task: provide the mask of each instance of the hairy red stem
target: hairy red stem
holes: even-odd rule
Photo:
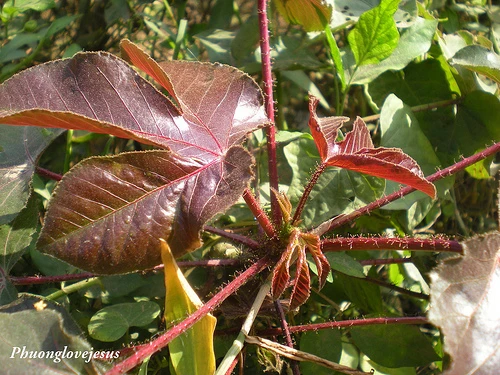
[[[205,231],[219,235],[219,236],[227,238],[242,244],[250,248],[255,249],[259,248],[260,244],[256,241],[252,239],[245,236],[225,231],[225,230],[218,228],[210,226],[204,226]]]
[[[29,276],[19,277],[13,276],[9,277],[10,281],[15,285],[33,285],[51,283],[56,283],[60,282],[81,280],[89,278],[102,276],[91,273],[79,273],[77,274],[71,274],[51,276]],[[238,266],[243,263],[237,259],[209,259],[211,260],[181,261],[177,262],[177,264],[180,268],[197,267],[209,267],[232,266]],[[163,269],[164,265],[159,265],[148,271],[158,271]]]
[[[330,322],[293,326],[288,326],[291,333],[305,332],[310,331],[316,331],[321,329],[344,328],[349,328],[354,326],[358,326],[382,324],[428,324],[429,322],[426,317],[419,316],[417,317],[401,317],[379,318],[373,318],[350,320],[335,322]],[[274,336],[283,334],[281,327],[259,331],[256,334],[260,336]]]
[[[35,172],[39,175],[56,181],[60,181],[63,177],[63,175],[56,173],[44,168],[37,166],[35,168]]]
[[[359,217],[385,205],[395,200],[403,197],[416,190],[408,186],[407,186],[389,195],[379,199],[358,210],[346,215],[340,215],[320,225],[312,231],[317,234],[321,235],[345,224],[351,222]],[[452,175],[457,172],[466,168],[471,165],[492,155],[500,151],[500,141],[482,151],[460,161],[427,177],[428,181],[433,182]]]
[[[271,261],[269,257],[263,257],[239,275],[219,292],[210,299],[207,303],[180,323],[174,326],[162,335],[130,356],[130,357],[119,363],[107,372],[106,375],[115,375],[125,373],[140,364],[147,358],[168,345],[168,343],[183,333],[198,321],[216,308],[227,298],[234,293],[251,278],[263,270],[269,265]]]
[[[403,237],[405,238],[393,237],[338,237],[321,241],[322,251],[327,252],[359,250],[400,250],[423,251],[439,251],[454,252],[463,254],[463,250],[462,246],[458,241],[439,238],[429,238],[431,239]]]
[[[268,237],[272,238],[276,236],[276,232],[273,226],[266,213],[262,209],[255,197],[250,190],[247,189],[243,194],[243,198],[250,209]]]
[[[284,334],[287,346],[294,349],[293,341],[290,332],[288,328],[289,327],[280,301],[275,299],[274,304],[277,312],[278,312],[281,328]],[[300,375],[300,370],[297,361],[291,361],[291,366],[293,375]]]
[[[312,175],[302,195],[298,204],[292,220],[292,225],[296,225],[296,224],[300,218],[301,214],[309,196],[312,190],[316,184],[319,178],[324,171],[327,167],[327,163],[321,163],[316,169]]]
[[[267,13],[267,0],[258,0],[258,13],[260,37],[260,41],[262,68],[262,76],[264,89],[266,112],[271,123],[266,128],[269,174],[270,187],[278,191],[278,175],[277,162],[276,141],[275,112],[273,94],[273,83],[269,36],[269,31]],[[281,224],[281,211],[277,200],[271,190],[270,196],[271,198],[271,210],[274,223],[278,228]]]

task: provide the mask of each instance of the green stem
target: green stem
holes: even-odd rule
[[[100,285],[101,281],[99,277],[94,277],[76,283],[69,286],[63,288],[45,297],[46,299],[53,300],[57,300],[57,299],[83,289],[87,289],[95,285]]]
[[[241,328],[240,332],[217,369],[214,375],[225,375],[234,360],[242,350],[246,337],[249,333],[266,296],[269,292],[271,288],[270,282],[266,281],[261,287],[247,316]]]

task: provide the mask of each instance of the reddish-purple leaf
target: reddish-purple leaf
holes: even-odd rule
[[[195,62],[174,62],[153,76],[166,86],[179,108],[139,75],[125,61],[106,53],[81,53],[70,59],[43,64],[20,73],[0,85],[0,122],[13,125],[26,125],[88,130],[133,139],[171,150],[142,154],[124,154],[116,157],[84,161],[63,179],[49,208],[39,242],[44,251],[58,256],[82,268],[103,273],[127,272],[152,266],[160,262],[159,237],[167,238],[174,254],[178,256],[194,249],[200,244],[199,232],[207,220],[236,201],[249,183],[253,158],[240,145],[247,134],[268,122],[260,89],[250,77],[234,68]]]
[[[309,126],[322,160],[325,165],[339,167],[405,184],[423,192],[434,198],[436,194],[436,190],[433,184],[426,180],[418,164],[409,156],[403,153],[401,149],[393,148],[374,148],[368,129],[362,119],[358,117],[354,123],[352,131],[346,134],[344,140],[336,142],[338,131],[344,122],[349,120],[345,117],[335,117],[319,118],[316,114],[316,107],[319,102],[317,98],[311,97],[309,106],[310,114]]]
[[[175,255],[179,256],[200,246],[199,232],[203,224],[216,213],[226,208],[235,201],[246,187],[251,176],[252,157],[242,147],[232,147],[222,163],[215,161],[201,167],[196,161],[178,156],[170,151],[131,152],[109,157],[98,157],[86,159],[73,168],[59,184],[50,203],[43,230],[38,241],[38,248],[81,268],[104,274],[126,272],[139,269],[146,269],[160,263],[160,238],[167,238]]]
[[[299,236],[299,231],[295,230],[291,233],[287,247],[282,254],[280,259],[277,263],[274,269],[273,274],[271,288],[271,293],[274,299],[278,299],[288,285],[290,278],[290,269],[292,258],[300,251]]]
[[[298,307],[304,303],[309,298],[310,292],[310,279],[309,268],[307,263],[305,250],[302,246],[298,251],[297,256],[298,256],[296,268],[295,280],[294,284],[290,298],[290,311]]]
[[[498,374],[500,363],[500,233],[496,232],[479,237],[475,237],[462,243],[465,253],[463,257],[447,259],[436,271],[431,274],[431,307],[429,311],[429,318],[432,323],[440,327],[444,335],[444,350],[451,355],[451,364],[449,369],[443,373],[447,375],[478,374]]]
[[[304,233],[300,235],[305,244],[308,250],[313,258],[315,262],[319,279],[319,289],[323,288],[326,282],[330,269],[330,265],[328,260],[323,253],[321,249],[321,244],[319,236],[311,233]]]

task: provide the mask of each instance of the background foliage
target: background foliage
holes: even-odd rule
[[[280,187],[296,206],[320,157],[308,129],[308,92],[319,98],[319,115],[363,116],[378,146],[400,148],[416,160],[427,176],[500,140],[498,85],[500,78],[499,33],[500,7],[485,0],[461,1],[381,1],[352,1],[336,1],[333,9],[317,19],[299,18],[304,1],[277,1],[270,4],[271,43],[277,105]],[[72,346],[111,350],[146,342],[171,323],[161,320],[165,295],[163,274],[152,273],[99,277],[88,282],[14,286],[15,277],[40,274],[49,276],[78,272],[74,267],[38,252],[34,245],[55,181],[35,174],[35,163],[26,163],[26,151],[18,146],[23,141],[28,147],[28,154],[42,167],[62,175],[85,157],[148,149],[137,142],[101,134],[31,128],[23,133],[17,127],[0,127],[0,238],[2,277],[1,304],[17,301],[0,312],[10,318],[2,323],[22,338],[23,326],[34,322],[27,300],[46,295],[60,304],[48,313],[59,341]],[[8,0],[1,8],[0,78],[2,82],[23,69],[58,58],[73,56],[76,52],[106,50],[118,55],[120,39],[129,38],[159,61],[177,59],[218,62],[235,66],[261,81],[258,24],[255,1],[100,1]],[[429,276],[439,257],[434,253],[387,250],[326,253],[334,271],[323,290],[314,290],[308,302],[288,320],[295,325],[365,317],[422,315],[428,310]],[[338,235],[431,236],[443,234],[460,239],[496,229],[495,174],[499,164],[493,156],[437,183],[438,201],[416,192],[335,231]],[[377,374],[440,374],[447,363],[441,332],[431,324],[423,326],[369,326],[295,334],[299,349],[366,371],[375,368]],[[349,213],[399,188],[399,184],[345,170],[332,169],[322,174],[302,215],[304,227],[311,228],[336,215]],[[215,344],[216,357],[222,359],[232,339],[231,333],[251,303],[254,284],[220,307]],[[192,268],[185,271],[189,281],[205,301],[240,268]],[[266,139],[259,129],[247,143],[257,162],[255,188],[267,208],[269,199]],[[247,259],[248,254],[214,234],[204,234],[204,247],[186,256],[190,261],[207,257]],[[265,350],[248,346],[243,373],[279,372],[288,365]],[[252,213],[240,202],[212,221],[213,226],[244,231],[256,227]],[[142,366],[141,373],[170,373],[167,350],[160,352]],[[371,258],[408,258],[412,263],[369,266],[362,262]],[[264,306],[263,317],[256,323],[256,330],[277,325]],[[329,372],[311,363],[300,365],[303,375]],[[1,350],[2,363],[9,363],[10,346]],[[107,365],[98,363],[85,370],[99,372]],[[322,19],[331,15],[333,20],[327,28]],[[18,293],[31,293],[22,300],[16,300]],[[372,282],[373,278],[386,283],[385,288]],[[86,333],[87,342],[78,336],[80,330]],[[415,293],[392,289],[393,285]],[[43,342],[32,339],[42,349]]]

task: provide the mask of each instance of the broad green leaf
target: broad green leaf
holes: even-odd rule
[[[351,337],[356,346],[373,361],[383,366],[392,368],[403,367],[422,366],[440,359],[432,347],[432,342],[423,335],[417,326],[398,324],[392,324],[388,325],[381,325],[359,326],[352,327],[350,331]]]
[[[455,122],[455,137],[460,149],[461,154],[468,156],[480,151],[490,144],[494,142],[500,141],[500,128],[498,124],[500,120],[500,101],[496,96],[482,91],[473,91],[466,96],[463,101],[458,107]],[[491,162],[491,159],[486,159],[475,164],[466,170],[476,178],[489,178],[489,167],[486,163]]]
[[[422,18],[418,18],[414,24],[402,34],[397,46],[389,57],[378,63],[360,66],[355,73],[352,79],[352,83],[357,84],[365,84],[370,82],[384,72],[390,70],[400,70],[406,67],[411,61],[427,52],[431,45],[438,24],[438,20],[426,20]]]
[[[63,132],[59,129],[51,130],[28,127],[13,127],[0,124],[0,224],[10,222],[22,209],[26,205],[30,192],[30,184],[36,165],[36,161],[45,149],[56,137]]]
[[[185,61],[165,62],[159,65],[132,43],[126,41],[121,44],[125,56],[167,89],[175,104],[142,78],[124,61],[106,53],[81,53],[70,59],[40,65],[25,71],[6,81],[0,88],[0,120],[10,124],[73,128],[133,139],[171,150],[124,154],[116,157],[88,159],[75,168],[61,182],[49,207],[38,245],[43,250],[81,268],[102,273],[128,272],[143,267],[148,268],[160,262],[159,237],[166,237],[177,257],[200,246],[199,233],[206,220],[233,204],[248,185],[252,175],[251,166],[253,162],[251,155],[240,146],[247,134],[267,122],[260,89],[250,77],[232,67]],[[139,251],[136,242],[141,244]]]
[[[33,10],[38,12],[42,12],[49,9],[53,8],[57,5],[54,0],[8,0],[4,3],[3,7],[12,7],[16,9],[20,13],[24,12],[28,10]]]
[[[456,53],[451,60],[451,64],[462,66],[472,71],[483,75],[493,80],[498,83],[500,83],[500,56],[486,48],[478,45],[471,45],[463,48]]]
[[[342,352],[342,345],[341,334],[339,330],[331,329],[333,330],[320,330],[316,332],[311,331],[303,333],[300,337],[300,350],[317,356],[323,358],[332,362],[339,363]],[[301,362],[300,365],[301,374],[306,375],[329,375],[333,371],[312,362]]]
[[[451,357],[451,364],[449,369],[443,373],[447,375],[462,374],[492,374],[497,372],[500,361],[500,321],[498,296],[500,292],[500,235],[497,231],[485,235],[474,237],[463,242],[465,256],[458,258],[451,258],[444,260],[438,268],[431,273],[431,300],[429,318],[431,322],[441,328],[444,335],[444,349]]]
[[[0,226],[0,268],[4,274],[8,274],[14,265],[24,253],[30,244],[33,236],[36,232],[38,221],[38,200],[33,196],[29,201],[27,206],[16,218],[11,224],[5,224]]]
[[[370,360],[370,358],[363,354],[361,354],[360,363],[360,368],[366,372],[370,372],[374,375],[418,375],[414,367],[408,367],[390,368],[382,366],[374,361]]]
[[[19,299],[10,304],[0,308],[0,327],[3,339],[0,344],[0,358],[3,372],[13,374],[34,374],[55,375],[66,374],[70,375],[85,374],[103,374],[109,367],[108,363],[91,360],[94,351],[90,344],[83,339],[83,333],[74,320],[63,307],[53,302],[28,295],[22,295]],[[108,359],[117,359],[119,355],[118,351],[107,351]],[[45,353],[44,358],[38,358],[28,357],[31,352]],[[74,354],[80,351],[78,357]],[[22,358],[23,348],[25,354]],[[69,356],[70,351],[74,355]]]
[[[234,58],[238,61],[242,60],[248,56],[253,53],[256,47],[259,43],[259,23],[257,15],[253,15],[248,18],[238,31],[235,36],[231,44],[231,53]]]
[[[396,147],[400,148],[407,154],[416,160],[416,161],[426,176],[435,172],[436,165],[440,165],[440,161],[436,155],[430,142],[420,128],[417,120],[414,116],[410,108],[403,103],[399,98],[391,94],[386,100],[382,108],[380,119],[381,141],[381,145],[385,147]],[[386,209],[408,209],[412,204],[418,200],[424,200],[421,203],[427,206],[432,206],[432,200],[420,192],[416,192],[384,207]],[[439,196],[443,196],[446,190],[450,188],[451,181],[447,180],[442,180],[436,184]],[[389,194],[399,189],[399,185],[389,181],[386,185],[386,194]]]
[[[217,0],[211,9],[209,22],[207,27],[210,29],[227,29],[230,27],[232,18],[234,11],[233,6],[233,0]]]
[[[359,278],[349,276],[338,272],[335,277],[339,278],[344,288],[344,291],[348,297],[356,306],[358,308],[365,313],[385,313],[380,290],[380,287],[376,285]]]
[[[293,24],[298,24],[304,27],[305,31],[322,31],[329,22],[332,14],[332,0],[273,0],[276,8],[286,21]]]
[[[217,62],[226,64],[230,64],[233,60],[231,54],[231,46],[237,32],[216,29],[216,30],[209,29],[192,36],[196,39],[198,39],[205,48],[208,54],[209,60],[212,62]]]
[[[453,96],[448,78],[439,61],[428,59],[418,63],[411,63],[401,72],[386,72],[369,84],[368,91],[373,101],[380,109],[389,94],[394,94],[410,107],[453,99]],[[443,167],[454,163],[459,155],[458,147],[455,142],[450,142],[450,135],[454,135],[454,110],[453,105],[430,111],[423,111],[413,114],[419,123],[421,129],[431,143]]]
[[[393,17],[398,7],[399,0],[382,0],[378,6],[362,14],[359,19],[354,29],[349,33],[348,38],[349,44],[352,50],[358,66],[369,64],[377,63],[390,56],[397,45],[399,40],[399,33],[395,23]]]
[[[347,275],[364,279],[365,275],[363,271],[363,267],[360,263],[344,252],[326,252],[325,255],[329,262],[332,269]]]
[[[92,316],[88,326],[88,330],[91,337],[99,341],[110,342],[116,341],[120,338],[133,326],[139,327],[146,326],[159,316],[160,312],[160,308],[157,303],[148,301],[143,301],[139,302],[115,304],[104,308],[100,310]]]
[[[184,333],[172,341],[168,345],[173,368],[177,374],[208,375],[215,373],[215,357],[213,343],[213,338],[216,322],[216,318],[209,313]],[[175,324],[182,320],[194,312],[202,306],[202,302],[191,287],[181,271],[178,267],[167,243],[162,240],[162,257],[164,266],[166,294],[165,299],[165,311],[164,315],[168,326]]]
[[[347,213],[365,205],[381,196],[385,186],[384,180],[350,171],[331,168],[323,172],[311,193],[302,215],[303,224],[307,227],[319,224],[333,216],[343,213]],[[321,160],[313,140],[309,138],[301,138],[287,144],[284,148],[284,154],[289,165],[292,170],[292,179],[287,193],[293,204],[297,204],[310,177],[311,173]]]

